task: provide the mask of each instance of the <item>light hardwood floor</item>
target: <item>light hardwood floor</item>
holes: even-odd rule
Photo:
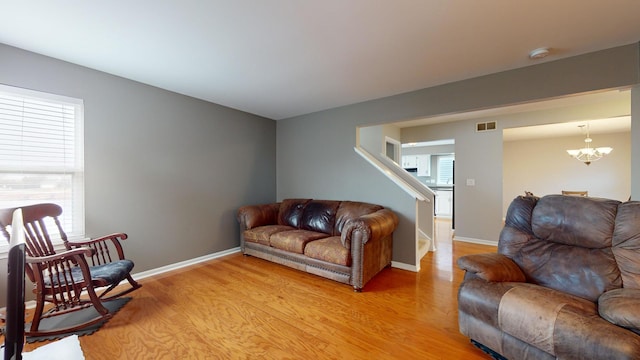
[[[437,220],[436,241],[437,251],[426,255],[421,262],[422,272],[415,273],[394,268],[385,269],[367,285],[362,293],[354,293],[351,287],[252,257],[235,254],[169,273],[142,280],[143,287],[132,294],[133,299],[96,333],[79,338],[87,359],[345,359],[489,359],[486,355],[471,345],[468,339],[459,333],[457,322],[457,290],[463,274],[455,265],[455,259],[464,254],[495,251],[495,247],[451,241],[450,221]],[[31,350],[44,343],[27,344],[25,351]]]

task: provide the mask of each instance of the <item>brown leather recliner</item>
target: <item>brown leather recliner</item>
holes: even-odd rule
[[[607,199],[553,195],[543,197],[524,196],[514,199],[508,210],[505,226],[500,235],[497,253],[469,255],[458,259],[458,266],[467,272],[458,292],[459,327],[461,332],[489,353],[495,352],[509,359],[640,359],[640,201],[621,202]]]

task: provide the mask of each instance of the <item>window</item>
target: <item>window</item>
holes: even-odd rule
[[[45,202],[56,203],[64,209],[61,219],[64,228],[70,237],[81,237],[84,233],[83,115],[83,104],[82,100],[0,85],[0,209]]]
[[[437,185],[450,185],[454,183],[453,174],[453,166],[455,157],[452,155],[447,155],[443,156],[438,156],[437,169]]]

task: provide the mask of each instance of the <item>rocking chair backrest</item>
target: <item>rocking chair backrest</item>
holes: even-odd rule
[[[60,224],[58,217],[62,212],[62,208],[55,204],[47,203],[45,204],[30,205],[22,207],[26,248],[27,256],[34,257],[41,257],[55,254],[55,250],[48,230],[45,224],[45,219],[50,217],[53,221],[62,239],[66,245],[67,237]],[[0,209],[0,231],[8,242],[10,238],[8,229],[11,224],[13,212],[16,208]],[[26,267],[26,272],[31,281],[34,281],[34,275],[30,267]]]
[[[36,305],[33,311],[33,318],[26,335],[35,337],[56,335],[73,332],[104,322],[114,316],[102,302],[116,299],[140,287],[130,274],[134,264],[131,260],[125,258],[120,242],[128,238],[126,233],[116,233],[95,238],[69,242],[59,220],[62,210],[60,206],[48,203],[21,207],[23,216],[26,260],[25,272],[33,284],[36,297]],[[55,325],[40,327],[42,320],[89,308],[93,308],[88,319],[81,315],[77,317],[80,322],[63,320],[51,320]],[[0,209],[0,233],[8,240],[14,209]],[[64,243],[64,248],[56,253],[51,237],[57,240],[58,235]],[[118,286],[124,279],[131,285],[123,289]],[[109,251],[110,247],[114,248],[118,258],[111,258]]]

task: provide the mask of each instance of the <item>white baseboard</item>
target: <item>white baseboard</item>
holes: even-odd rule
[[[484,245],[497,246],[499,242],[495,241],[494,241],[479,239],[463,237],[454,236],[453,239],[455,241],[466,242],[471,243]]]
[[[393,268],[397,268],[403,270],[405,270],[415,272],[419,272],[419,270],[416,266],[404,263],[392,261],[391,265]]]
[[[207,261],[218,258],[235,253],[240,252],[240,247],[233,248],[210,254],[196,258],[168,265],[134,274],[132,276],[136,281],[142,279],[167,272],[175,270]]]

